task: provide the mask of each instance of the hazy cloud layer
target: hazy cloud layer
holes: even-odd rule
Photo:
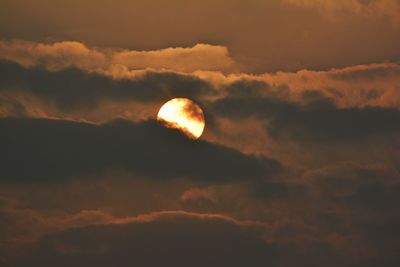
[[[43,42],[70,40],[83,41],[91,46],[128,48],[135,51],[161,49],[167,47],[193,47],[199,43],[223,44],[228,46],[232,56],[247,71],[263,72],[285,70],[322,69],[377,62],[399,60],[400,30],[398,21],[399,7],[397,0],[377,0],[373,1],[341,0],[323,1],[319,0],[303,1],[291,0],[262,1],[224,0],[216,2],[211,0],[186,2],[177,0],[167,2],[160,0],[150,3],[144,0],[115,2],[107,0],[90,4],[84,4],[77,0],[62,0],[50,6],[47,1],[41,0],[33,2],[26,0],[17,1],[2,0],[2,8],[0,12],[0,33],[4,38],[21,39]],[[211,61],[220,66],[219,61]]]
[[[394,21],[392,22],[396,24],[400,23],[400,3],[395,0],[310,0],[284,0],[288,3],[301,6],[312,8],[316,8],[320,10],[320,12],[327,12],[335,18],[335,14],[337,16],[344,12],[352,12],[359,15],[363,15],[372,17],[377,16],[389,17]],[[332,12],[331,14],[328,12]]]

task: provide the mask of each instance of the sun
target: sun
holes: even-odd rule
[[[160,109],[157,116],[157,120],[167,127],[179,129],[183,133],[190,138],[194,139],[198,139],[202,134],[204,130],[205,126],[205,121],[203,112],[199,105],[189,99],[185,98],[174,98],[165,103]]]

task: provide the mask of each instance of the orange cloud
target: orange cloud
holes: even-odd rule
[[[38,43],[20,40],[3,41],[0,41],[0,59],[12,61],[16,62],[26,67],[41,66],[45,66],[48,70],[55,71],[73,67],[88,71],[109,72],[114,73],[120,71],[131,71],[148,69],[165,70],[172,70],[180,72],[192,72],[197,70],[226,71],[230,71],[234,70],[236,63],[230,58],[228,49],[223,46],[204,44],[196,44],[195,46],[186,48],[181,47],[171,48],[149,51],[144,51],[109,49],[91,48],[82,43],[74,41],[67,41],[57,42],[50,44]]]
[[[190,48],[169,48],[153,51],[139,51],[125,50],[117,52],[113,55],[112,62],[114,64],[118,64],[125,66],[129,69],[144,69],[148,68],[157,69],[169,69],[184,72],[192,72],[198,70],[206,70],[223,71],[232,70],[236,63],[230,58],[228,49],[226,47],[206,44],[197,44]]]
[[[221,220],[243,226],[261,226],[265,224],[256,221],[244,220],[238,220],[232,217],[220,214],[201,213],[191,212],[180,210],[176,211],[165,211],[153,212],[149,214],[142,214],[137,216],[124,218],[117,218],[110,223],[117,224],[123,224],[135,222],[149,222],[159,220],[168,220],[176,218],[190,218],[202,220]]]
[[[300,105],[306,104],[303,96],[310,92],[316,92],[329,99],[339,108],[366,107],[381,107],[400,108],[400,62],[390,62],[358,65],[321,71],[303,69],[296,72],[284,72],[253,74],[241,73],[233,73],[230,67],[237,66],[229,56],[227,47],[200,44],[190,48],[169,48],[153,51],[140,51],[90,48],[80,42],[62,42],[47,44],[13,40],[15,41],[0,41],[0,59],[12,61],[28,68],[24,73],[37,70],[37,66],[45,66],[53,78],[42,77],[40,85],[28,79],[18,78],[0,90],[0,117],[15,116],[46,117],[101,122],[120,117],[135,121],[153,118],[161,102],[169,97],[182,96],[189,97],[193,96],[200,101],[209,102],[229,96],[228,87],[235,86],[245,94],[254,87],[253,83],[259,87],[260,96],[276,96],[287,102],[293,102]],[[57,98],[58,84],[64,84],[62,72],[67,67],[76,67],[81,70],[69,85],[71,87]],[[70,99],[81,102],[77,109],[62,110],[54,100],[61,100]],[[125,97],[115,97],[126,90],[117,90],[128,85],[132,94]],[[147,103],[140,100],[147,94],[153,95],[157,102]],[[34,93],[47,87],[45,96]],[[181,86],[183,90],[175,90],[184,81],[189,83]],[[71,102],[66,106],[73,107],[77,103]],[[250,84],[245,89],[242,84]],[[81,95],[81,90],[87,91]]]
[[[400,63],[380,63],[378,64],[372,64],[352,66],[339,69],[333,69],[326,71],[322,71],[302,70],[294,73],[284,72],[263,75],[262,79],[272,85],[277,86],[287,86],[289,90],[289,95],[292,100],[298,101],[305,91],[313,90],[320,92],[334,100],[337,105],[342,108],[355,107],[377,106],[382,107],[392,107],[396,108],[400,107],[400,96],[399,92],[400,76]]]
[[[16,62],[25,67],[33,67],[39,65],[44,65],[47,69],[55,71],[71,67],[76,67],[81,69],[92,70],[104,66],[107,62],[107,56],[102,52],[89,48],[80,42],[68,41],[58,42],[51,44],[38,43],[20,40],[13,40],[9,41],[0,41],[0,59],[12,61]]]

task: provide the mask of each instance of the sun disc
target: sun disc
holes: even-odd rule
[[[174,98],[165,103],[160,109],[157,116],[157,120],[167,127],[179,129],[182,132],[187,136],[194,139],[198,139],[202,134],[204,130],[205,126],[205,121],[203,112],[199,105],[189,99],[185,98]]]

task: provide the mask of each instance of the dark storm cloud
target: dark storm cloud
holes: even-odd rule
[[[2,165],[1,172],[1,179],[8,181],[40,181],[95,174],[111,170],[122,170],[131,173],[164,179],[176,177],[189,177],[217,182],[225,180],[240,179],[249,179],[274,173],[279,170],[279,163],[273,160],[246,155],[223,146],[202,141],[193,141],[186,138],[174,130],[166,129],[151,121],[136,123],[120,120],[100,125],[81,123],[69,121],[38,119],[8,119],[0,119],[0,146],[2,151],[0,161]]]
[[[277,254],[278,250],[276,246],[269,245],[259,237],[260,230],[253,226],[245,226],[220,218],[199,218],[177,214],[173,217],[167,218],[159,218],[148,222],[144,221],[122,224],[91,226],[79,229],[74,229],[49,236],[34,246],[32,256],[25,259],[19,259],[11,266],[69,266],[73,265],[86,266],[162,266],[166,264],[170,266],[265,266],[265,264],[271,264],[283,255]]]
[[[267,131],[274,137],[289,136],[299,139],[318,141],[337,140],[353,139],[366,137],[375,134],[383,134],[400,131],[400,111],[393,108],[370,107],[362,108],[337,108],[330,99],[323,97],[321,93],[309,91],[303,94],[303,104],[291,102],[281,98],[271,97],[255,97],[247,98],[229,97],[222,99],[210,104],[211,108],[219,115],[231,118],[237,117],[239,118],[254,117],[262,119],[266,126]]]
[[[199,79],[189,76],[181,75],[171,72],[147,72],[141,78],[123,79],[113,79],[100,74],[86,72],[72,68],[56,72],[51,72],[39,67],[37,68],[25,68],[15,63],[0,61],[0,91],[10,91],[14,92],[19,91],[30,93],[55,104],[65,111],[83,108],[91,108],[95,107],[99,100],[133,100],[147,102],[162,101],[177,97],[186,97],[194,99],[201,95],[206,95],[214,93],[209,84]]]

